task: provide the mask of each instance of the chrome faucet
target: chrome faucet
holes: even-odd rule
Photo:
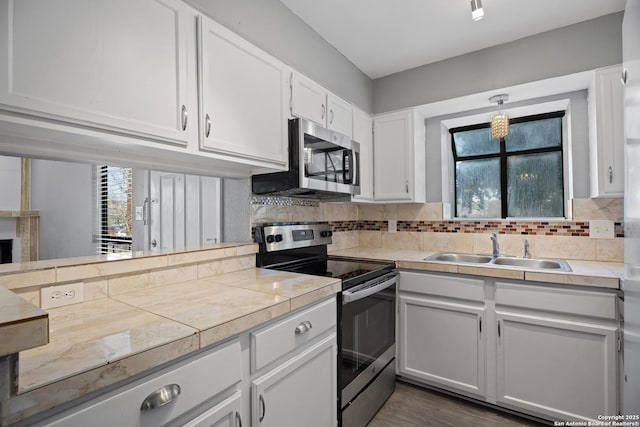
[[[499,246],[498,242],[497,235],[496,233],[492,233],[490,238],[491,238],[492,243],[493,247],[493,257],[498,257],[499,255]]]
[[[530,247],[529,242],[526,238],[524,241],[524,258],[528,259],[528,258],[532,257],[530,255]]]

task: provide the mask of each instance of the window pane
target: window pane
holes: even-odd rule
[[[509,128],[509,133],[506,139],[506,148],[508,152],[541,148],[558,147],[562,145],[562,135],[561,128],[562,118],[553,118],[513,124]]]
[[[500,150],[500,144],[498,140],[491,139],[490,128],[487,128],[473,130],[456,132],[453,135],[456,152],[458,156],[471,156],[489,154],[497,154]]]
[[[510,156],[507,160],[507,173],[508,187],[507,191],[508,205],[508,216],[513,217],[563,217],[563,207],[564,199],[562,177],[562,159],[561,152],[550,152],[550,153]]]
[[[456,213],[458,217],[479,218],[501,218],[500,168],[499,158],[491,159],[460,161],[456,162]]]

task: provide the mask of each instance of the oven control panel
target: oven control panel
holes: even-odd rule
[[[332,234],[331,227],[327,224],[276,224],[272,225],[266,225],[256,226],[255,233],[255,240],[260,246],[260,252],[269,252],[296,248],[325,245],[332,243]]]

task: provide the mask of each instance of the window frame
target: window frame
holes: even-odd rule
[[[566,207],[565,203],[566,193],[565,179],[566,171],[564,146],[565,140],[564,118],[567,114],[565,110],[530,115],[509,119],[509,125],[555,118],[560,118],[560,129],[561,141],[557,147],[547,147],[507,152],[505,138],[499,140],[500,148],[499,152],[494,154],[485,154],[466,156],[458,156],[454,138],[454,133],[490,128],[490,122],[449,128],[453,173],[453,198],[452,202],[454,217],[471,220],[490,219],[495,218],[458,217],[457,170],[456,165],[458,161],[467,161],[487,159],[499,159],[500,171],[501,214],[500,219],[516,218],[520,219],[526,217],[508,217],[508,198],[507,163],[509,157],[555,152],[560,152],[560,159],[562,166],[561,182],[562,196],[562,218],[566,218]]]
[[[102,255],[114,253],[128,253],[132,252],[133,246],[133,233],[129,236],[109,235],[109,210],[108,206],[109,194],[109,169],[119,169],[126,170],[128,175],[128,187],[126,192],[128,198],[132,198],[132,181],[133,169],[128,167],[115,167],[102,164],[96,166],[96,176],[97,186],[96,191],[97,197],[98,219],[98,233],[96,237],[96,252]],[[128,246],[128,249],[110,250],[109,247],[110,243]],[[131,224],[133,223],[132,213],[130,209],[127,210]]]

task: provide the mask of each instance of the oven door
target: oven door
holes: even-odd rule
[[[397,273],[393,273],[342,292],[341,321],[341,345],[340,364],[341,406],[345,407],[395,356],[395,317]]]
[[[302,188],[350,194],[359,194],[360,190],[359,165],[359,143],[353,141],[347,136],[334,132],[310,122],[298,118],[298,141],[300,145],[299,156],[299,170]]]

